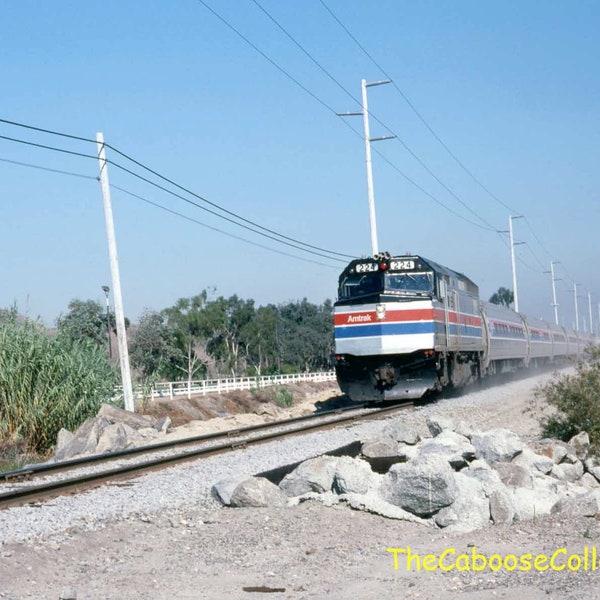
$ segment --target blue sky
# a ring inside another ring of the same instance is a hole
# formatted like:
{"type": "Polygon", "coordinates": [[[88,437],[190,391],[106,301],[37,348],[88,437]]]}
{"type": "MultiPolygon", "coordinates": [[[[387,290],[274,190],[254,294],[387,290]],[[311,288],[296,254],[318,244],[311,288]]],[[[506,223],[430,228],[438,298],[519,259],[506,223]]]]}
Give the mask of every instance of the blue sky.
{"type": "MultiPolygon", "coordinates": [[[[1,118],[93,139],[100,130],[109,144],[208,200],[272,230],[314,246],[353,256],[370,254],[361,118],[343,119],[333,113],[359,110],[360,80],[376,81],[385,77],[338,24],[320,0],[286,1],[260,0],[260,5],[321,65],[321,69],[287,37],[252,0],[204,0],[268,58],[270,62],[196,0],[92,3],[60,0],[51,3],[23,0],[3,3],[0,27],[1,118]]],[[[573,283],[578,283],[580,315],[588,319],[588,291],[597,321],[600,292],[598,261],[599,188],[600,4],[594,1],[433,2],[324,0],[327,6],[380,65],[459,160],[497,199],[475,182],[439,144],[392,85],[368,89],[372,136],[395,132],[401,139],[373,144],[373,164],[380,250],[421,254],[472,277],[486,300],[499,286],[512,287],[507,237],[493,231],[507,229],[510,210],[527,218],[514,220],[517,257],[520,310],[552,320],[550,260],[557,260],[559,314],[568,326],[574,321],[573,283]],[[403,143],[443,182],[445,188],[414,159],[403,143]],[[410,184],[402,172],[430,195],[410,184]]],[[[254,298],[258,304],[307,298],[316,303],[335,296],[341,263],[301,252],[246,231],[146,184],[111,165],[110,184],[254,243],[250,244],[160,210],[115,188],[112,192],[125,312],[134,321],[147,308],[159,310],[208,287],[218,294],[254,298]]],[[[0,140],[0,253],[2,257],[0,307],[17,303],[20,311],[51,324],[73,298],[105,300],[101,289],[110,279],[97,161],[0,140]],[[20,166],[15,161],[87,176],[82,178],[20,166]]],[[[95,146],[0,123],[0,135],[95,155],[95,146]]],[[[109,150],[108,158],[142,175],[141,170],[109,150]]]]}

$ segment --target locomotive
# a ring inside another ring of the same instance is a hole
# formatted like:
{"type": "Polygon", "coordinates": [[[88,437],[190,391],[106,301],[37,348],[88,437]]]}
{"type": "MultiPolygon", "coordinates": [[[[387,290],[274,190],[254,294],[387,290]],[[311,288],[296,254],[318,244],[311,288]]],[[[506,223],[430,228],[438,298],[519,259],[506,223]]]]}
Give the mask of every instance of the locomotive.
{"type": "Polygon", "coordinates": [[[478,286],[466,276],[420,256],[412,255],[392,256],[388,253],[380,253],[371,258],[352,260],[339,277],[338,298],[334,305],[335,369],[340,389],[354,401],[382,401],[419,398],[428,392],[450,387],[460,388],[486,376],[545,364],[578,355],[591,338],[543,320],[527,317],[504,307],[480,301],[478,286]]]}

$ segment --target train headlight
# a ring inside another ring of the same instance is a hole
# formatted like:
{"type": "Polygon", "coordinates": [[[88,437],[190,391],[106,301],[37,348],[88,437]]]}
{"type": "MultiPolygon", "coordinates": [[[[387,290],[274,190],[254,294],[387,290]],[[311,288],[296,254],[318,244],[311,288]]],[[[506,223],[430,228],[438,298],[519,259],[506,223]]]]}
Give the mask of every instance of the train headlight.
{"type": "Polygon", "coordinates": [[[379,320],[384,320],[386,315],[386,308],[384,304],[377,304],[376,307],[376,319],[379,320]]]}

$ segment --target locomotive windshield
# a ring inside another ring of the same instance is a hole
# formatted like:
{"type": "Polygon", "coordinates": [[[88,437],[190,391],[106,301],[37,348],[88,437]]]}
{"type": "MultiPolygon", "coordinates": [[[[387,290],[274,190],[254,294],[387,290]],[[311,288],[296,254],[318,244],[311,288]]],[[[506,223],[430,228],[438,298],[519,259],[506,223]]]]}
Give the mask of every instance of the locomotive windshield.
{"type": "Polygon", "coordinates": [[[431,296],[433,292],[433,272],[413,272],[409,273],[387,272],[379,272],[351,273],[341,279],[339,291],[339,299],[343,300],[382,293],[403,296],[431,296]]]}

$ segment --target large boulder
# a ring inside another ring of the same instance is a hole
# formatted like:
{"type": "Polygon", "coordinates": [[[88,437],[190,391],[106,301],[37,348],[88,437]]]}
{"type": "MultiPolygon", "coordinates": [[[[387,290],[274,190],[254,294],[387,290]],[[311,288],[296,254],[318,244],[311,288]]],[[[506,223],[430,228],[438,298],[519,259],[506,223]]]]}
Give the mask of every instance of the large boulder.
{"type": "Polygon", "coordinates": [[[52,460],[59,461],[68,460],[78,456],[90,455],[96,453],[96,449],[99,439],[104,431],[111,423],[105,418],[96,416],[87,419],[67,443],[56,451],[52,460]]]}
{"type": "Polygon", "coordinates": [[[383,435],[405,444],[413,445],[418,443],[421,438],[415,427],[407,424],[399,419],[395,419],[383,428],[383,435]]]}
{"type": "Polygon", "coordinates": [[[282,491],[289,497],[299,496],[309,492],[315,492],[319,493],[331,491],[339,458],[324,455],[303,462],[290,473],[283,478],[279,485],[282,491]]]}
{"type": "Polygon", "coordinates": [[[490,522],[490,502],[485,493],[483,484],[478,480],[461,473],[456,473],[454,477],[458,490],[457,497],[451,505],[441,509],[434,517],[435,522],[438,526],[447,528],[453,531],[470,531],[488,526],[490,522]]]}
{"type": "Polygon", "coordinates": [[[434,455],[419,457],[408,462],[393,465],[385,476],[380,487],[380,493],[385,500],[414,514],[424,517],[434,514],[442,508],[453,503],[458,493],[458,488],[454,479],[454,472],[446,460],[442,457],[434,455]]]}
{"type": "Polygon", "coordinates": [[[572,517],[580,516],[587,517],[596,517],[600,512],[600,489],[595,489],[582,494],[574,496],[565,496],[559,499],[551,508],[551,513],[572,517]]]}
{"type": "Polygon", "coordinates": [[[339,458],[335,467],[332,489],[339,494],[351,493],[362,494],[366,494],[370,488],[374,485],[375,479],[374,474],[367,462],[359,459],[344,456],[339,458]]]}
{"type": "Polygon", "coordinates": [[[211,489],[211,493],[213,497],[225,505],[231,505],[231,498],[236,489],[242,482],[247,480],[251,476],[247,474],[243,474],[241,475],[221,480],[214,484],[211,489]]]}
{"type": "Polygon", "coordinates": [[[490,463],[499,462],[509,462],[523,450],[523,445],[517,434],[505,429],[495,429],[480,433],[477,433],[472,436],[471,441],[476,451],[477,458],[482,458],[490,463]]]}
{"type": "Polygon", "coordinates": [[[124,423],[134,429],[139,429],[149,427],[155,427],[157,423],[157,419],[151,416],[128,411],[108,404],[103,404],[97,414],[98,417],[103,417],[112,423],[124,423]]]}
{"type": "Polygon", "coordinates": [[[231,496],[231,506],[236,507],[280,507],[285,506],[287,502],[287,498],[278,486],[263,477],[251,477],[238,484],[231,496]]]}
{"type": "Polygon", "coordinates": [[[427,440],[422,443],[419,456],[436,455],[442,457],[449,462],[454,469],[460,469],[468,465],[468,461],[474,460],[475,456],[475,448],[466,437],[449,430],[444,430],[432,439],[427,440]]]}

